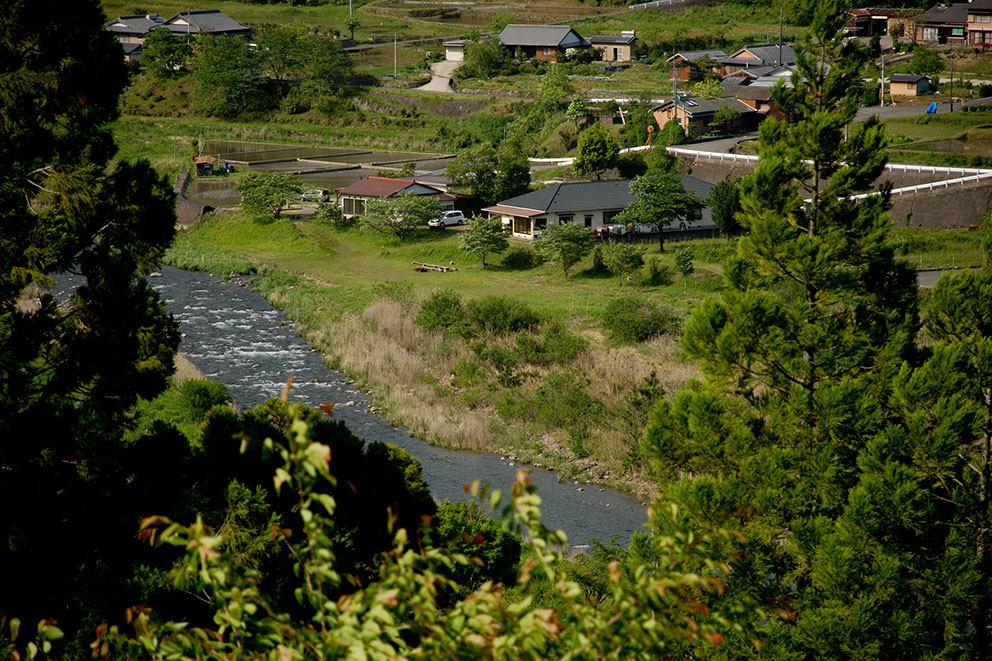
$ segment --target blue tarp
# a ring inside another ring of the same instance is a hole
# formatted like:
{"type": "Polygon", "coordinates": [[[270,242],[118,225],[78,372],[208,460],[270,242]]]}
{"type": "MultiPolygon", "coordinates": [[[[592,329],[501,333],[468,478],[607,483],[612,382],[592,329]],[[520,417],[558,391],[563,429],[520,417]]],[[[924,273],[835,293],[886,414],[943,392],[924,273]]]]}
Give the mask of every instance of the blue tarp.
{"type": "Polygon", "coordinates": [[[928,114],[935,114],[937,111],[937,103],[935,102],[931,102],[928,106],[926,112],[928,114]]]}

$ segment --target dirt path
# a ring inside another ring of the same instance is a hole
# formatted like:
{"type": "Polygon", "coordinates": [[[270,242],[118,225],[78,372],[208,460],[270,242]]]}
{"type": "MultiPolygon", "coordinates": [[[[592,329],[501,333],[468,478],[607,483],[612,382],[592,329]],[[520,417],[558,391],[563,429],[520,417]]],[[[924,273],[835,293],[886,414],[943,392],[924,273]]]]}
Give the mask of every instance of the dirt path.
{"type": "Polygon", "coordinates": [[[451,78],[454,71],[461,63],[456,61],[451,61],[446,60],[430,64],[432,75],[431,80],[426,84],[418,88],[419,90],[440,93],[453,93],[451,82],[451,78]]]}

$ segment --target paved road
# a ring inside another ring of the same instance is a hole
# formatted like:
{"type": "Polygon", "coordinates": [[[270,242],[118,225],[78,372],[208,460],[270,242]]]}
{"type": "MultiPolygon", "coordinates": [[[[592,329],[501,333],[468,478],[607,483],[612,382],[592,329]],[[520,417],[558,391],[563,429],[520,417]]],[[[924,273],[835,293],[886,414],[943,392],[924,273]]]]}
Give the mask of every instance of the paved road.
{"type": "Polygon", "coordinates": [[[431,80],[426,84],[416,89],[423,91],[443,93],[454,93],[451,84],[451,78],[454,71],[462,62],[442,60],[444,61],[432,63],[430,67],[432,74],[431,80]]]}
{"type": "MultiPolygon", "coordinates": [[[[945,273],[958,271],[963,269],[943,269],[941,270],[937,270],[917,271],[917,282],[919,287],[928,289],[934,287],[938,279],[945,273]]],[[[968,267],[972,270],[975,271],[979,270],[979,267],[968,267]]]]}

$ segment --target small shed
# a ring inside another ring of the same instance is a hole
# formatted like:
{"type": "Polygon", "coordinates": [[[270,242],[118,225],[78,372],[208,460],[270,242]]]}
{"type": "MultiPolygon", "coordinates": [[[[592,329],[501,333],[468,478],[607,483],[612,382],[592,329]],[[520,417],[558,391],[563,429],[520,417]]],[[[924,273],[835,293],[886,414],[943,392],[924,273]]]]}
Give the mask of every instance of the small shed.
{"type": "Polygon", "coordinates": [[[443,42],[443,46],[445,51],[445,60],[460,62],[464,61],[464,51],[466,43],[466,40],[453,40],[443,42]]]}
{"type": "Polygon", "coordinates": [[[889,86],[890,94],[894,96],[917,96],[929,92],[929,81],[928,77],[920,75],[900,74],[896,74],[890,77],[889,86]]]}
{"type": "Polygon", "coordinates": [[[215,173],[214,168],[216,161],[215,157],[211,156],[201,156],[194,158],[194,162],[197,176],[209,176],[215,173]]]}

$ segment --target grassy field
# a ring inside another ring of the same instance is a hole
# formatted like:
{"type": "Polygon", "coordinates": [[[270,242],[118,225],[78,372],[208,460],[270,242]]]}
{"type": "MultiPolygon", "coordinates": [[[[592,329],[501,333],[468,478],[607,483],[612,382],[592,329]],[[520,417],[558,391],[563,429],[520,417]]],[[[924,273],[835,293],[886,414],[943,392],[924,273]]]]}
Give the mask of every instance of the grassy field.
{"type": "MultiPolygon", "coordinates": [[[[256,270],[258,289],[295,321],[297,328],[330,363],[358,381],[390,421],[431,442],[447,446],[495,452],[558,467],[564,476],[604,482],[635,491],[647,490],[638,442],[647,418],[649,401],[682,388],[698,372],[678,348],[679,326],[694,304],[722,290],[721,263],[736,248],[733,240],[691,241],[697,271],[684,283],[675,274],[672,252],[658,255],[656,247],[646,246],[646,259],[656,261],[657,278],[649,279],[645,267],[620,289],[613,275],[596,271],[589,256],[567,280],[549,264],[516,269],[491,256],[489,269],[457,249],[458,229],[432,233],[425,230],[410,243],[305,221],[283,220],[265,225],[236,214],[212,218],[179,236],[167,260],[175,265],[223,274],[256,270]],[[424,331],[414,323],[423,301],[441,288],[455,292],[465,301],[501,295],[524,304],[542,320],[536,328],[505,335],[481,333],[469,339],[424,331]],[[612,300],[633,295],[644,305],[665,310],[671,319],[666,332],[640,343],[626,344],[612,340],[605,313],[612,300]],[[412,268],[413,261],[456,265],[458,271],[417,273],[412,268]],[[580,350],[563,358],[549,352],[555,337],[580,350]]],[[[900,230],[893,235],[897,247],[914,266],[980,260],[977,233],[900,230]]],[[[515,241],[512,250],[528,250],[527,242],[515,241]]]]}

